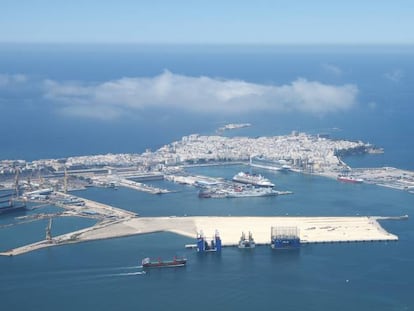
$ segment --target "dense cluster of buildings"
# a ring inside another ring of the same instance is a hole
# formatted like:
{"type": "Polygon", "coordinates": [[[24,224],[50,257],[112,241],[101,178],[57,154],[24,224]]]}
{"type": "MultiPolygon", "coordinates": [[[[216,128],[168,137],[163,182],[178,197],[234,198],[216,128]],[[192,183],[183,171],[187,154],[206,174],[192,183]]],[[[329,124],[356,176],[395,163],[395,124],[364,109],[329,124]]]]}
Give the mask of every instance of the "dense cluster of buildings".
{"type": "Polygon", "coordinates": [[[301,170],[311,165],[314,171],[322,171],[335,169],[344,167],[344,163],[340,159],[338,155],[339,151],[346,150],[349,152],[356,151],[367,150],[370,146],[360,141],[331,140],[327,138],[300,133],[292,133],[291,135],[253,138],[247,137],[238,137],[208,136],[192,135],[183,137],[181,141],[174,142],[159,149],[156,153],[159,160],[163,159],[166,164],[199,163],[218,161],[247,161],[252,157],[263,157],[267,159],[277,161],[283,159],[297,169],[301,170]]]}
{"type": "Polygon", "coordinates": [[[327,138],[294,132],[290,135],[252,138],[248,137],[202,136],[196,134],[185,136],[180,140],[164,146],[154,152],[148,150],[141,154],[112,154],[70,157],[63,159],[48,159],[29,162],[22,160],[6,160],[0,161],[0,175],[11,175],[17,172],[21,173],[44,170],[46,172],[62,172],[65,168],[69,170],[103,167],[134,167],[138,169],[154,168],[161,169],[166,166],[188,164],[231,161],[247,161],[254,156],[264,157],[270,160],[286,160],[294,168],[301,170],[311,165],[314,172],[335,170],[344,165],[338,156],[338,151],[348,151],[365,149],[369,146],[359,141],[332,140],[327,138]]]}

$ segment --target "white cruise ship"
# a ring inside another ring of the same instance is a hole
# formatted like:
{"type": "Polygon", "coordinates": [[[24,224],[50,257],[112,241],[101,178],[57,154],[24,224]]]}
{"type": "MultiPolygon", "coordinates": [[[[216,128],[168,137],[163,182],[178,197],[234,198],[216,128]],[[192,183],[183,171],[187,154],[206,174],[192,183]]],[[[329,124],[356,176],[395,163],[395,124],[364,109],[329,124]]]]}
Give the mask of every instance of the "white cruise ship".
{"type": "Polygon", "coordinates": [[[262,187],[273,187],[275,186],[271,181],[259,174],[251,174],[244,172],[240,172],[234,176],[232,180],[236,182],[247,184],[249,184],[262,187]]]}
{"type": "Polygon", "coordinates": [[[261,157],[251,157],[250,160],[250,166],[269,170],[280,171],[288,171],[292,169],[291,165],[289,165],[288,161],[282,159],[280,160],[269,160],[265,158],[261,157]]]}

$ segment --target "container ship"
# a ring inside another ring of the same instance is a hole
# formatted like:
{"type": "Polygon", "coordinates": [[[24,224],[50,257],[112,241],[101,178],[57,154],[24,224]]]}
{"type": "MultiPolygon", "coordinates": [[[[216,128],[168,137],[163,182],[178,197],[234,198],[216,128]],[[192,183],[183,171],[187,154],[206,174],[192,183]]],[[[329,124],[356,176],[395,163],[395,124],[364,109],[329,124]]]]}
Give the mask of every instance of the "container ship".
{"type": "Polygon", "coordinates": [[[275,186],[271,181],[259,174],[250,174],[246,172],[240,172],[234,176],[232,180],[236,182],[247,184],[250,184],[255,186],[264,187],[273,187],[275,186]]]}
{"type": "Polygon", "coordinates": [[[186,265],[187,259],[185,258],[178,258],[174,257],[173,260],[168,260],[166,261],[159,259],[151,261],[151,259],[147,257],[142,260],[142,267],[145,268],[153,268],[172,267],[182,267],[186,265]]]}

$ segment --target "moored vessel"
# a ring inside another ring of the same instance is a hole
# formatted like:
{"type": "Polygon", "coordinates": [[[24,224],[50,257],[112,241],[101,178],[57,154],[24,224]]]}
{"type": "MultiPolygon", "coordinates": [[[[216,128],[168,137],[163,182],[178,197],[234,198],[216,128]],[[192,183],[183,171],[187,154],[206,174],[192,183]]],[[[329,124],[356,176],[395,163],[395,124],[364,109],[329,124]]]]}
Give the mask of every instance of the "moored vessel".
{"type": "Polygon", "coordinates": [[[213,239],[212,237],[209,243],[209,239],[205,237],[202,231],[201,232],[197,234],[197,244],[196,242],[197,252],[203,253],[206,252],[221,252],[222,245],[221,240],[221,239],[217,230],[216,230],[213,239]]]}
{"type": "Polygon", "coordinates": [[[270,187],[245,187],[237,188],[238,187],[231,189],[227,191],[226,197],[229,198],[233,198],[254,197],[258,197],[277,196],[278,192],[274,190],[270,187]]]}
{"type": "Polygon", "coordinates": [[[339,175],[337,178],[337,180],[341,182],[352,183],[363,183],[363,179],[359,178],[356,178],[352,176],[346,175],[339,175]]]}
{"type": "Polygon", "coordinates": [[[251,157],[250,160],[249,164],[250,166],[273,171],[288,171],[292,170],[291,162],[283,159],[275,160],[268,159],[263,157],[251,157]]]}
{"type": "Polygon", "coordinates": [[[248,237],[246,237],[244,232],[243,231],[239,241],[238,248],[255,248],[255,242],[252,236],[252,234],[253,233],[249,232],[248,237]]]}
{"type": "Polygon", "coordinates": [[[249,184],[261,187],[274,187],[275,185],[268,179],[259,174],[252,174],[245,172],[239,172],[234,176],[232,180],[236,182],[247,184],[249,184]]]}
{"type": "Polygon", "coordinates": [[[0,214],[9,213],[11,212],[24,211],[26,210],[26,206],[24,203],[16,202],[13,197],[13,193],[7,193],[5,194],[1,194],[0,197],[0,214]]]}
{"type": "Polygon", "coordinates": [[[240,185],[236,185],[217,187],[205,188],[200,190],[198,194],[199,198],[237,198],[260,197],[276,196],[282,193],[275,190],[271,187],[260,187],[249,185],[242,185],[238,184],[240,185]]]}

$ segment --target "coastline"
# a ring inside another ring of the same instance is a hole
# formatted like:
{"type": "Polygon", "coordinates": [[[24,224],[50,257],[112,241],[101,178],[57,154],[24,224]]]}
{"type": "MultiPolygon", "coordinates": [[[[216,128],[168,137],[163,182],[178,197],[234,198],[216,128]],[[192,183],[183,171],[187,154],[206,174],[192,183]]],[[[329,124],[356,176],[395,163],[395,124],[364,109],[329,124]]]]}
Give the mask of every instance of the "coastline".
{"type": "MultiPolygon", "coordinates": [[[[108,186],[118,185],[154,194],[167,193],[167,189],[160,189],[127,179],[128,178],[147,180],[153,175],[157,178],[161,176],[165,179],[183,183],[182,176],[176,172],[182,172],[182,167],[243,163],[247,164],[253,152],[265,154],[276,152],[278,157],[284,156],[292,166],[288,169],[296,173],[313,175],[336,179],[341,171],[345,169],[353,176],[363,179],[367,183],[380,185],[402,190],[411,189],[414,185],[414,173],[393,168],[369,169],[351,169],[337,156],[338,150],[366,150],[368,145],[361,142],[342,141],[316,137],[302,133],[294,133],[286,136],[262,137],[254,139],[246,137],[232,138],[217,136],[200,136],[196,134],[184,137],[178,142],[174,142],[161,148],[153,153],[148,151],[140,155],[103,155],[69,158],[64,161],[44,160],[31,163],[38,168],[50,167],[51,173],[47,177],[50,182],[66,192],[68,175],[88,186],[87,181],[108,186]],[[148,170],[149,167],[157,170],[148,170]]],[[[97,202],[55,191],[56,199],[48,202],[64,208],[67,214],[87,217],[92,215],[100,220],[97,224],[91,227],[61,235],[49,240],[42,241],[1,253],[0,255],[15,255],[46,247],[93,240],[164,231],[173,232],[193,239],[200,230],[212,232],[219,229],[223,234],[223,246],[237,245],[242,231],[252,231],[258,244],[270,244],[269,234],[272,226],[297,226],[301,232],[301,242],[308,243],[370,241],[398,240],[398,237],[387,232],[378,224],[375,217],[219,217],[210,216],[190,217],[158,217],[140,218],[137,214],[97,202]],[[82,206],[62,203],[67,198],[72,198],[82,206]]],[[[192,176],[187,183],[196,185],[201,176],[192,176]]],[[[2,165],[20,164],[30,168],[27,162],[2,162],[2,165]]],[[[202,176],[205,183],[211,182],[210,177],[202,176]]]]}

